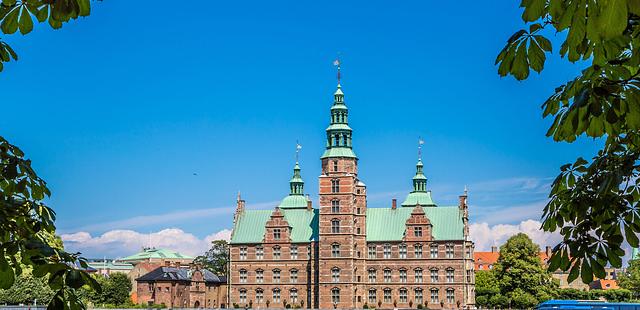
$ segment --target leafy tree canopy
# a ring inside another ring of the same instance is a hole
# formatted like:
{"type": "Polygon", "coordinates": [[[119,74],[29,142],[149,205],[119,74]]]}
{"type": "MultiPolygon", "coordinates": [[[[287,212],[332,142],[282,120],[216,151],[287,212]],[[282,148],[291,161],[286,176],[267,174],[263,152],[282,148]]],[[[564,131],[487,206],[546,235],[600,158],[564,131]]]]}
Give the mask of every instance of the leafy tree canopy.
{"type": "Polygon", "coordinates": [[[557,285],[552,281],[550,273],[543,266],[539,255],[540,249],[525,233],[520,233],[511,237],[507,241],[500,249],[500,255],[494,267],[493,272],[501,294],[507,297],[511,302],[511,307],[530,308],[536,305],[541,301],[550,299],[554,294],[557,285]]]}
{"type": "Polygon", "coordinates": [[[634,259],[629,261],[629,265],[625,272],[619,275],[617,280],[620,287],[629,290],[634,293],[636,298],[640,292],[640,260],[634,259]]]}
{"type": "MultiPolygon", "coordinates": [[[[13,34],[19,31],[23,35],[30,33],[34,27],[34,22],[42,23],[47,22],[49,26],[55,29],[61,28],[63,24],[81,16],[88,16],[90,13],[90,0],[2,0],[0,3],[0,30],[7,35],[13,34]]],[[[0,72],[3,68],[3,63],[19,59],[14,50],[0,37],[0,72]]]]}
{"type": "Polygon", "coordinates": [[[520,80],[527,79],[531,69],[539,73],[543,70],[547,55],[553,51],[552,43],[545,35],[553,31],[563,34],[558,54],[572,62],[579,62],[586,67],[577,77],[558,87],[542,105],[544,117],[554,117],[553,123],[546,134],[556,141],[572,142],[582,135],[606,140],[604,146],[590,162],[582,158],[561,167],[561,172],[553,183],[549,201],[543,212],[543,230],[560,232],[564,240],[554,248],[549,265],[550,270],[570,270],[569,282],[580,276],[584,283],[592,282],[594,275],[604,279],[606,264],[621,268],[624,252],[622,248],[625,238],[631,246],[638,247],[639,241],[636,234],[640,232],[638,205],[640,198],[638,159],[640,155],[640,36],[640,0],[522,0],[520,5],[523,9],[522,20],[529,26],[513,34],[497,57],[498,73],[502,76],[511,75],[520,80]]]}
{"type": "Polygon", "coordinates": [[[223,240],[212,240],[212,247],[204,255],[198,256],[194,259],[194,263],[202,264],[204,268],[209,270],[218,275],[227,275],[227,267],[229,251],[229,247],[227,241],[223,240]]]}
{"type": "Polygon", "coordinates": [[[31,161],[24,158],[23,152],[0,136],[0,289],[9,289],[23,272],[24,266],[32,268],[32,275],[38,278],[46,278],[49,287],[55,293],[48,307],[54,309],[77,309],[84,306],[76,295],[76,290],[86,285],[98,290],[100,289],[96,281],[85,272],[76,267],[76,262],[82,267],[87,267],[86,261],[79,257],[79,253],[73,254],[64,252],[60,240],[55,237],[55,212],[42,201],[51,194],[45,181],[37,175],[31,166],[31,161]]]}

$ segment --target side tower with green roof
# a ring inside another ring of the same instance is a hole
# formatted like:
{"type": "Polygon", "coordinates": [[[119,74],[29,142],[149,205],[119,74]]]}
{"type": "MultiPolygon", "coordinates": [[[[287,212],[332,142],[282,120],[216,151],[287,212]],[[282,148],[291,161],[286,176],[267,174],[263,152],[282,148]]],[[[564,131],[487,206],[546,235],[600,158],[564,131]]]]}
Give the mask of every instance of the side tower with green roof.
{"type": "Polygon", "coordinates": [[[290,186],[290,194],[283,199],[279,205],[279,208],[284,209],[303,209],[308,208],[310,202],[309,198],[304,195],[304,182],[301,176],[300,172],[301,170],[298,162],[296,161],[294,168],[294,172],[292,177],[289,182],[290,186]]]}

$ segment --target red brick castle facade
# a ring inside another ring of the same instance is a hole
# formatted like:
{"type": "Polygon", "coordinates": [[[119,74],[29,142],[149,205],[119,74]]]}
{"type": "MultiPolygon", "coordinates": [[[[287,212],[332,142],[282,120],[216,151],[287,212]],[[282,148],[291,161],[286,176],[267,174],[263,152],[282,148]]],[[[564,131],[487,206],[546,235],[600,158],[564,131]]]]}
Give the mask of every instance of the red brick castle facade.
{"type": "Polygon", "coordinates": [[[327,143],[325,152],[321,157],[321,174],[319,178],[319,208],[313,208],[310,199],[304,195],[304,185],[297,162],[290,183],[290,193],[274,210],[245,210],[245,202],[239,196],[231,241],[231,257],[229,282],[230,304],[241,307],[268,308],[300,307],[305,308],[362,308],[366,305],[377,308],[415,308],[419,305],[431,308],[462,308],[474,305],[473,243],[469,240],[467,194],[462,194],[456,206],[439,206],[434,203],[428,190],[422,162],[418,161],[416,174],[413,178],[413,189],[399,207],[394,199],[390,208],[368,208],[366,186],[358,177],[358,160],[352,149],[352,131],[348,124],[348,111],[340,85],[338,85],[331,110],[331,122],[327,130],[327,143]]]}

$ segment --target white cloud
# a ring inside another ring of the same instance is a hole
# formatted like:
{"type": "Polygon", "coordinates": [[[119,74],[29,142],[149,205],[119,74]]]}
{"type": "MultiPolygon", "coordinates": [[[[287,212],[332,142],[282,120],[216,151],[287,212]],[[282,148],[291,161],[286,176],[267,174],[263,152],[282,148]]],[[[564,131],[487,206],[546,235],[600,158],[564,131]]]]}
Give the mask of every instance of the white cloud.
{"type": "Polygon", "coordinates": [[[63,241],[67,250],[81,252],[86,257],[93,257],[97,258],[105,256],[112,258],[122,257],[137,253],[144,247],[148,247],[165,248],[189,255],[194,256],[200,255],[210,248],[211,241],[216,240],[230,240],[231,231],[228,228],[209,235],[201,239],[192,234],[176,228],[168,228],[157,232],[146,234],[141,233],[131,230],[113,230],[106,232],[102,235],[93,237],[87,232],[79,232],[60,235],[63,241]]]}
{"type": "Polygon", "coordinates": [[[526,234],[537,244],[543,249],[546,245],[554,246],[563,239],[558,232],[548,233],[541,230],[541,222],[534,220],[526,220],[514,225],[506,224],[499,224],[491,226],[487,222],[479,223],[474,223],[470,225],[470,234],[472,239],[475,243],[475,249],[478,251],[489,251],[492,246],[501,246],[510,237],[521,232],[526,234]]]}

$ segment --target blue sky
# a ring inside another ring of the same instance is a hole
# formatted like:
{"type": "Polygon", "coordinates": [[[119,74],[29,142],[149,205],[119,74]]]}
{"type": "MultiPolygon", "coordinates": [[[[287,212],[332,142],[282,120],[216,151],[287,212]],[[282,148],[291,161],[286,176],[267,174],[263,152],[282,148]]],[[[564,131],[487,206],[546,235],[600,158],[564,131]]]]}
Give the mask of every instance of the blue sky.
{"type": "Polygon", "coordinates": [[[465,185],[469,185],[472,222],[517,225],[526,219],[538,220],[549,183],[558,172],[558,167],[580,156],[591,157],[600,144],[587,138],[571,144],[556,143],[544,136],[551,120],[542,120],[540,106],[555,87],[575,76],[580,68],[552,55],[542,75],[534,74],[525,82],[499,77],[493,61],[509,36],[522,26],[516,1],[454,3],[445,1],[326,1],[318,2],[282,1],[237,1],[215,2],[193,1],[181,6],[159,5],[157,1],[111,0],[93,3],[92,14],[55,31],[41,25],[29,36],[14,35],[3,38],[19,52],[20,61],[8,64],[0,75],[2,102],[1,134],[24,150],[41,176],[47,180],[54,194],[49,202],[58,214],[57,226],[61,234],[86,233],[92,237],[68,242],[91,256],[124,254],[132,248],[82,247],[82,242],[122,228],[147,236],[171,227],[199,240],[231,227],[231,214],[238,189],[252,208],[272,207],[287,194],[297,139],[304,146],[300,158],[306,191],[315,199],[325,130],[336,82],[332,62],[339,51],[343,62],[343,83],[362,180],[368,185],[370,207],[388,206],[392,197],[402,200],[411,187],[410,179],[415,170],[417,137],[423,136],[425,169],[436,202],[453,205],[465,185]]]}

